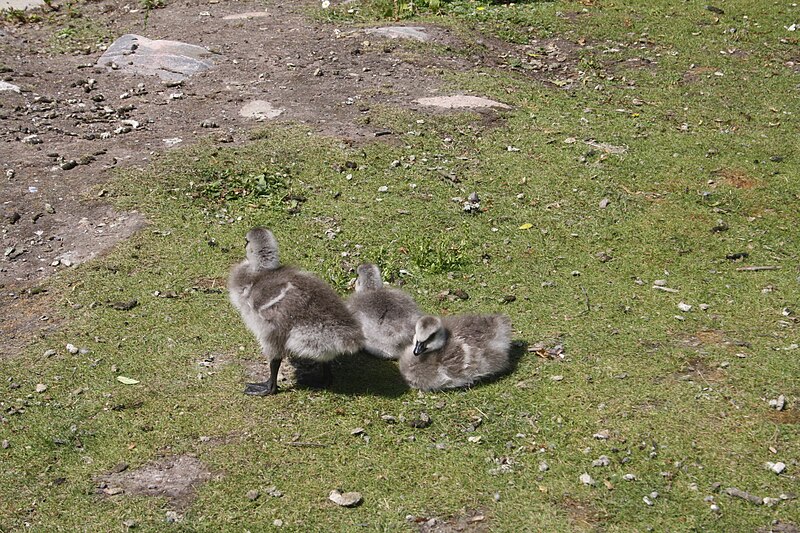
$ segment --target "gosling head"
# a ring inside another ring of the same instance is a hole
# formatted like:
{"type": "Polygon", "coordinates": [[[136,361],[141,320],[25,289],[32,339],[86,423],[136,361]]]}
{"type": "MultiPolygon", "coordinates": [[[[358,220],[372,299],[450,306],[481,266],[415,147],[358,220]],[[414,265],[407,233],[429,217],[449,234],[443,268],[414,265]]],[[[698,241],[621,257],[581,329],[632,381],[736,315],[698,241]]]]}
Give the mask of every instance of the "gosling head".
{"type": "Polygon", "coordinates": [[[418,356],[441,349],[445,345],[447,338],[447,333],[443,326],[441,319],[433,316],[424,316],[417,321],[415,328],[413,355],[418,356]]]}
{"type": "Polygon", "coordinates": [[[380,269],[376,265],[366,263],[359,266],[357,270],[357,274],[358,276],[355,285],[355,292],[361,292],[379,289],[383,287],[380,269]]]}
{"type": "Polygon", "coordinates": [[[274,236],[270,230],[261,227],[257,227],[250,230],[246,235],[246,258],[252,269],[257,271],[277,269],[280,265],[279,259],[278,244],[274,236]]]}

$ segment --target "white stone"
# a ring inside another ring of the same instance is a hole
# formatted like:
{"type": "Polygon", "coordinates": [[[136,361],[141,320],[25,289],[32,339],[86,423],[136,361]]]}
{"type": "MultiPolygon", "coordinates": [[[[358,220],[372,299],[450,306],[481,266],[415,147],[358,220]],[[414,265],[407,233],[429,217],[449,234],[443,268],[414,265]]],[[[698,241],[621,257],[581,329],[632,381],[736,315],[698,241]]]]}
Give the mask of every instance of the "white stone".
{"type": "Polygon", "coordinates": [[[255,100],[245,105],[239,112],[240,116],[257,120],[263,120],[276,118],[282,114],[284,110],[273,106],[269,102],[262,100],[255,100]]]}
{"type": "Polygon", "coordinates": [[[268,11],[256,11],[254,12],[249,12],[233,14],[223,16],[223,20],[244,20],[248,19],[259,18],[268,16],[268,11]]]}
{"type": "Polygon", "coordinates": [[[424,27],[408,26],[388,26],[390,27],[370,28],[365,30],[365,34],[372,34],[395,39],[408,39],[425,42],[431,38],[426,32],[424,27]]]}
{"type": "Polygon", "coordinates": [[[422,105],[444,108],[447,109],[470,108],[493,108],[510,109],[511,107],[506,104],[481,97],[465,95],[457,95],[453,96],[447,96],[420,98],[415,102],[422,105]]]}
{"type": "Polygon", "coordinates": [[[681,302],[678,304],[678,308],[682,311],[684,312],[688,312],[692,309],[692,305],[684,303],[685,302],[681,302]]]}
{"type": "MultiPolygon", "coordinates": [[[[20,88],[16,85],[3,81],[0,80],[0,92],[5,91],[10,91],[18,93],[20,92],[20,88]]],[[[2,2],[0,2],[1,6],[2,2]]],[[[0,7],[1,11],[2,7],[0,7]]]]}
{"type": "Polygon", "coordinates": [[[583,473],[579,478],[582,483],[586,485],[595,485],[595,481],[593,479],[588,473],[583,473]]]}

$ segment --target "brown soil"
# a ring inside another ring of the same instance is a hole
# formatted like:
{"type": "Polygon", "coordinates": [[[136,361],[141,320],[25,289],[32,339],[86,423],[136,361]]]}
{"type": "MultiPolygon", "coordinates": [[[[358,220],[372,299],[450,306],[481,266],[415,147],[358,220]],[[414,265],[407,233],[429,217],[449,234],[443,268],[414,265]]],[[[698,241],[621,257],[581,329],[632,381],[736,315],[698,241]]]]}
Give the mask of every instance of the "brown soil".
{"type": "Polygon", "coordinates": [[[118,497],[122,495],[138,495],[166,497],[174,509],[179,510],[187,508],[195,496],[195,486],[208,481],[212,478],[212,473],[208,469],[199,459],[188,455],[166,457],[160,460],[146,464],[138,469],[130,470],[124,465],[116,469],[123,471],[110,473],[98,478],[98,494],[107,497],[118,497]]]}

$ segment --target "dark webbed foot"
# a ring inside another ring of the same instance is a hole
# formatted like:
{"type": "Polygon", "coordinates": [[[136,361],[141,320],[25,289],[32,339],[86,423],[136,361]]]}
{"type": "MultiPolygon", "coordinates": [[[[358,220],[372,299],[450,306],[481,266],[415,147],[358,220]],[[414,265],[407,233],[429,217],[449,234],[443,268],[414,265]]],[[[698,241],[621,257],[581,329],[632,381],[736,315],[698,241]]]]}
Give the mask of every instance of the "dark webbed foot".
{"type": "Polygon", "coordinates": [[[277,377],[281,362],[281,359],[274,359],[270,361],[270,375],[267,381],[259,383],[247,383],[244,393],[248,395],[259,396],[266,396],[276,394],[278,390],[277,383],[277,377]]]}
{"type": "Polygon", "coordinates": [[[247,383],[244,392],[245,394],[255,396],[266,396],[271,395],[277,393],[277,386],[275,386],[269,381],[259,383],[247,383]]]}

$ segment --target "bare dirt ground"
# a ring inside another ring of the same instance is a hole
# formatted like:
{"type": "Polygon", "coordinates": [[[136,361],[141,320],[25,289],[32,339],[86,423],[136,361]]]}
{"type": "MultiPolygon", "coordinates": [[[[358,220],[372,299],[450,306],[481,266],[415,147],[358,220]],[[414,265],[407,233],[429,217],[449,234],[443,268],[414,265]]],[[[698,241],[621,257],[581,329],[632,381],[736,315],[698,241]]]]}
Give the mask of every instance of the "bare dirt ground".
{"type": "MultiPolygon", "coordinates": [[[[209,136],[217,143],[245,142],[259,122],[238,113],[251,100],[264,100],[283,112],[275,120],[307,124],[321,133],[336,136],[349,144],[390,137],[359,120],[375,104],[420,108],[415,99],[442,94],[439,74],[445,70],[463,70],[482,65],[501,66],[508,54],[527,57],[524,50],[477,36],[457,36],[441,26],[424,28],[430,39],[427,44],[408,47],[398,40],[367,33],[364,28],[311,22],[307,13],[318,4],[311,1],[264,4],[250,1],[169,1],[164,8],[145,12],[137,4],[113,0],[79,4],[77,19],[69,19],[64,6],[48,14],[49,22],[4,23],[0,28],[0,79],[21,89],[0,91],[0,208],[3,255],[0,259],[0,354],[14,353],[43,330],[55,328],[56,303],[36,286],[47,276],[99,256],[147,224],[140,212],[116,212],[104,196],[103,184],[117,167],[146,167],[159,152],[191,144],[209,136]],[[186,79],[179,85],[163,83],[157,76],[134,75],[95,66],[107,42],[82,46],[72,53],[56,53],[54,32],[70,23],[78,27],[88,21],[115,37],[128,33],[195,44],[208,48],[215,67],[186,79]]],[[[549,81],[558,76],[570,82],[574,77],[573,45],[560,40],[529,45],[545,51],[525,75],[549,81]]]]}

